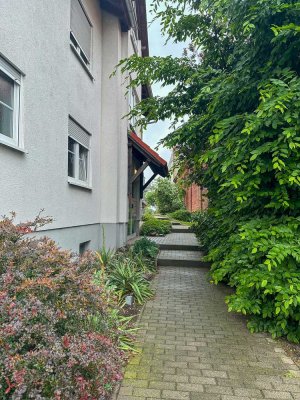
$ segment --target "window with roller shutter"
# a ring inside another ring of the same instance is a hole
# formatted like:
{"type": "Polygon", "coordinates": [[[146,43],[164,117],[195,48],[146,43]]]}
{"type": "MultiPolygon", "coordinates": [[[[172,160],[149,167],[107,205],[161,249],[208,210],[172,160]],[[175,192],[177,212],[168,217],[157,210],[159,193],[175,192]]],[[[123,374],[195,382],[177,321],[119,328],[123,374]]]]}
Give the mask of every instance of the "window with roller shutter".
{"type": "Polygon", "coordinates": [[[90,143],[91,135],[80,125],[71,117],[69,117],[68,136],[68,177],[70,183],[76,183],[84,184],[88,186],[90,183],[90,143]]]}
{"type": "Polygon", "coordinates": [[[92,26],[90,21],[84,8],[80,0],[71,0],[71,15],[70,38],[71,44],[78,54],[80,58],[84,63],[85,65],[89,66],[91,59],[91,52],[92,30],[92,26]]]}

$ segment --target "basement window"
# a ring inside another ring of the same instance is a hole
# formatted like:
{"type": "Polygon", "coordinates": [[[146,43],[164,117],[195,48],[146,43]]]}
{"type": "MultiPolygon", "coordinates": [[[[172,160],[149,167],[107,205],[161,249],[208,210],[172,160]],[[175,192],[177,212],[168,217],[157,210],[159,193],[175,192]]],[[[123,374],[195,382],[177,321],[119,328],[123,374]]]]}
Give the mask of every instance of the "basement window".
{"type": "Polygon", "coordinates": [[[83,242],[79,244],[79,254],[82,255],[90,248],[90,241],[85,241],[87,242],[83,242]]]}

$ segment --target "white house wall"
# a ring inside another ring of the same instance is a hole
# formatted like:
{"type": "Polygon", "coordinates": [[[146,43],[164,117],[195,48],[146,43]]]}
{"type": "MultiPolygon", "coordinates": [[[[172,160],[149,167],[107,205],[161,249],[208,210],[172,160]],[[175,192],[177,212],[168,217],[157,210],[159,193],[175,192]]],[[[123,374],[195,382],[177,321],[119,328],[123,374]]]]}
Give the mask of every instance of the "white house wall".
{"type": "Polygon", "coordinates": [[[93,26],[92,43],[92,80],[70,48],[69,34],[70,30],[70,0],[41,1],[37,0],[0,0],[0,52],[25,73],[22,84],[22,127],[26,154],[0,145],[0,215],[6,215],[11,211],[16,211],[18,220],[27,220],[33,218],[44,207],[46,215],[54,216],[54,223],[43,233],[57,240],[62,247],[78,250],[79,243],[90,240],[92,249],[99,248],[102,231],[100,224],[104,225],[109,247],[123,245],[126,239],[127,221],[127,121],[120,118],[127,106],[120,74],[110,80],[109,76],[124,52],[122,42],[127,34],[121,33],[119,22],[117,18],[100,10],[98,0],[82,0],[93,26]],[[67,164],[68,118],[69,114],[91,133],[92,191],[69,185],[67,174],[67,164]]]}

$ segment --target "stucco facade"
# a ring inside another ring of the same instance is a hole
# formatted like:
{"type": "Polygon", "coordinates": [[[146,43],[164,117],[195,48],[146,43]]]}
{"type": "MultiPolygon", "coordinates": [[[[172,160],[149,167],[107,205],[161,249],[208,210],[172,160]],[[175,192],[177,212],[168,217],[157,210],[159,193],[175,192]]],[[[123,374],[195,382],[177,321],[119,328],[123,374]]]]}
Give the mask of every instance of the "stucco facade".
{"type": "MultiPolygon", "coordinates": [[[[54,238],[63,247],[78,251],[81,243],[88,242],[89,249],[98,249],[101,244],[103,225],[108,247],[118,247],[125,244],[127,237],[128,205],[127,197],[128,179],[128,141],[127,136],[129,121],[121,118],[128,112],[128,100],[125,95],[126,88],[119,70],[114,77],[109,77],[119,60],[134,52],[130,31],[122,29],[119,17],[102,9],[99,0],[81,0],[82,4],[92,26],[91,55],[89,69],[85,67],[70,44],[70,16],[71,0],[5,0],[0,2],[0,56],[21,71],[19,128],[20,141],[17,149],[6,145],[0,140],[0,215],[7,215],[12,211],[16,212],[18,221],[30,220],[43,208],[45,215],[53,216],[54,222],[41,233],[54,238]],[[88,167],[89,183],[83,187],[69,182],[68,175],[68,124],[70,116],[90,134],[90,143],[88,167]]],[[[137,39],[137,50],[141,54],[141,45],[137,39]]],[[[141,87],[136,94],[141,99],[141,87]]]]}

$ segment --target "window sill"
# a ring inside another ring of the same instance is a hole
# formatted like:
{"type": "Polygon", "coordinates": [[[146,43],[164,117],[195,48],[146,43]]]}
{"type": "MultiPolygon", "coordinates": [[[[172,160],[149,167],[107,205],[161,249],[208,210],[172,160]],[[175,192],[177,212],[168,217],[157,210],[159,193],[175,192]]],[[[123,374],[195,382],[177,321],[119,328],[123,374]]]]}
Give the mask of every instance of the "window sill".
{"type": "Polygon", "coordinates": [[[27,152],[24,148],[22,148],[19,146],[15,144],[11,143],[9,143],[0,138],[0,145],[2,145],[11,149],[12,150],[17,151],[24,154],[28,154],[28,150],[27,152]]]}
{"type": "Polygon", "coordinates": [[[70,48],[71,46],[72,51],[75,55],[76,57],[80,62],[86,72],[91,80],[93,81],[95,80],[89,69],[80,56],[72,43],[70,43],[70,48]]]}
{"type": "Polygon", "coordinates": [[[77,187],[91,191],[92,191],[92,187],[86,183],[80,181],[69,177],[68,179],[68,183],[73,186],[77,186],[77,187]]]}

